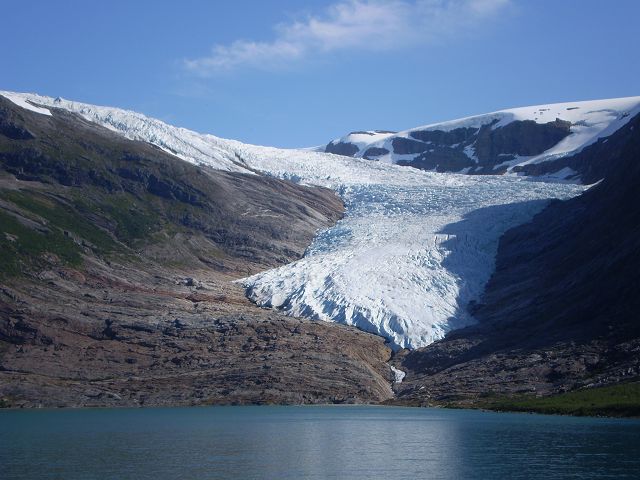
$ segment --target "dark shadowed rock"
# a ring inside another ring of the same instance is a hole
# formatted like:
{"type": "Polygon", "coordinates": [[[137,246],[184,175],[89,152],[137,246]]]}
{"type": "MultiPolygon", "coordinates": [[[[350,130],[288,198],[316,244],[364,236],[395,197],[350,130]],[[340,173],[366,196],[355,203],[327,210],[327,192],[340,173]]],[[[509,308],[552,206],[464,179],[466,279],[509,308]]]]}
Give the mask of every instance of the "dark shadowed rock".
{"type": "MultiPolygon", "coordinates": [[[[476,174],[503,174],[507,168],[504,164],[520,156],[533,156],[541,154],[554,146],[570,134],[571,123],[558,118],[552,122],[540,123],[530,120],[517,120],[498,127],[498,119],[479,128],[473,127],[465,127],[448,130],[415,130],[410,132],[408,137],[392,137],[391,142],[392,153],[396,155],[415,155],[412,159],[399,159],[398,164],[416,168],[441,172],[457,172],[468,167],[467,173],[476,174]]],[[[523,166],[520,171],[534,175],[556,172],[570,163],[578,173],[583,173],[590,163],[570,162],[562,161],[523,166]]],[[[328,144],[325,151],[353,157],[359,153],[359,148],[354,144],[342,141],[328,144]]],[[[363,152],[362,158],[375,160],[379,156],[389,154],[388,149],[381,147],[370,147],[363,152]]],[[[363,135],[368,134],[373,135],[373,132],[351,132],[363,135]]]]}
{"type": "Polygon", "coordinates": [[[325,152],[340,155],[352,157],[360,150],[355,144],[344,142],[330,142],[325,148],[325,152]]]}
{"type": "Polygon", "coordinates": [[[386,148],[372,147],[366,150],[363,154],[363,158],[368,159],[374,159],[380,156],[382,156],[387,154],[390,152],[386,148]]]}
{"type": "Polygon", "coordinates": [[[399,161],[398,165],[404,165],[425,170],[434,170],[440,172],[456,172],[468,167],[473,167],[477,164],[460,150],[445,148],[434,146],[428,151],[424,152],[411,161],[399,161]]]}
{"type": "Polygon", "coordinates": [[[400,155],[421,153],[427,150],[432,147],[428,144],[423,142],[407,138],[397,137],[392,140],[392,144],[393,152],[400,155]]]}
{"type": "Polygon", "coordinates": [[[619,162],[626,144],[634,141],[635,131],[640,128],[637,116],[629,122],[627,128],[622,128],[609,137],[602,138],[575,155],[537,164],[524,165],[515,167],[514,171],[525,175],[538,176],[558,171],[564,168],[570,168],[578,173],[583,183],[588,184],[593,184],[619,169],[619,162]]]}
{"type": "Polygon", "coordinates": [[[466,143],[473,139],[474,135],[478,132],[478,128],[458,128],[447,131],[439,130],[430,130],[414,131],[410,133],[410,136],[423,142],[431,142],[438,145],[454,146],[455,144],[466,143]]]}
{"type": "Polygon", "coordinates": [[[488,164],[492,166],[505,160],[501,155],[512,155],[529,156],[538,155],[549,149],[570,134],[570,122],[557,119],[555,121],[546,123],[538,123],[532,120],[515,121],[501,127],[493,128],[493,124],[483,126],[478,133],[474,148],[475,153],[481,164],[488,164]]]}

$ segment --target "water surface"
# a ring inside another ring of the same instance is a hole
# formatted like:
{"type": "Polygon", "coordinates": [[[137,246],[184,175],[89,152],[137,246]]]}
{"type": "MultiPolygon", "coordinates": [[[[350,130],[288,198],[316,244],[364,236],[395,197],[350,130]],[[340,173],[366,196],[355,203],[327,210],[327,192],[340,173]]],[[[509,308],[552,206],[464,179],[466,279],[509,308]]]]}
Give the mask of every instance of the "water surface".
{"type": "Polygon", "coordinates": [[[517,414],[502,414],[479,411],[358,406],[328,407],[214,407],[190,408],[0,411],[0,479],[236,479],[270,478],[411,479],[493,479],[640,478],[640,421],[517,414]]]}

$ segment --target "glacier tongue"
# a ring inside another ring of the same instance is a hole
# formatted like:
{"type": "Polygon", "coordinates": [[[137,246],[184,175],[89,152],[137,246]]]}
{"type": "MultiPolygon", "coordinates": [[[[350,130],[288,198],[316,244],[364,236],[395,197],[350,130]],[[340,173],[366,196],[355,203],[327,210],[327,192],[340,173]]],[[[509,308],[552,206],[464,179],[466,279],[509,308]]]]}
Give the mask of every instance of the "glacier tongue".
{"type": "Polygon", "coordinates": [[[319,233],[302,260],[241,280],[249,297],[261,306],[281,309],[289,314],[352,325],[387,338],[393,348],[419,348],[443,337],[448,331],[471,324],[474,320],[466,310],[467,303],[478,298],[493,271],[499,238],[506,230],[529,220],[553,198],[569,198],[582,192],[586,187],[568,183],[547,183],[516,176],[474,176],[428,172],[400,166],[315,152],[277,149],[238,144],[235,152],[250,167],[275,176],[335,189],[346,203],[346,216],[332,228],[319,233]]]}
{"type": "Polygon", "coordinates": [[[77,113],[126,137],[154,144],[190,162],[219,169],[250,173],[254,170],[300,183],[325,186],[339,192],[347,207],[346,215],[337,225],[318,234],[304,258],[291,264],[240,280],[253,300],[260,305],[279,308],[290,314],[349,324],[386,337],[394,348],[423,346],[443,337],[446,332],[474,322],[465,309],[468,302],[478,298],[493,270],[498,240],[504,231],[528,220],[552,198],[568,198],[581,192],[585,187],[570,184],[537,182],[514,176],[472,176],[427,172],[405,167],[303,150],[288,150],[248,145],[171,126],[137,113],[30,94],[0,93],[27,109],[61,108],[77,113]]]}
{"type": "Polygon", "coordinates": [[[260,273],[242,281],[251,299],[262,306],[279,308],[290,314],[349,324],[383,336],[396,348],[418,348],[441,338],[449,331],[471,324],[473,320],[465,309],[468,302],[479,297],[492,272],[499,237],[509,228],[527,221],[544,206],[549,198],[570,196],[582,189],[574,185],[545,184],[504,177],[482,177],[481,181],[469,181],[472,177],[458,178],[459,184],[448,184],[446,175],[430,174],[422,186],[363,185],[342,190],[348,213],[337,225],[319,234],[303,259],[280,268],[260,273]]]}

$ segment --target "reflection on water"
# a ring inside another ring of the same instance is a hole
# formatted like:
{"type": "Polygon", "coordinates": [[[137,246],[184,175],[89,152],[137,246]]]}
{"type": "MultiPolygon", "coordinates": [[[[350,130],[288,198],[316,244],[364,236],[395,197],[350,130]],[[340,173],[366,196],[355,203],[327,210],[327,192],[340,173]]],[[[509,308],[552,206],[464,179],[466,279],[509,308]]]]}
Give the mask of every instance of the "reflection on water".
{"type": "Polygon", "coordinates": [[[454,479],[544,478],[548,480],[570,478],[640,478],[640,421],[491,413],[474,411],[350,406],[346,407],[236,407],[38,411],[0,411],[0,479],[8,479],[177,479],[271,478],[454,479]]]}

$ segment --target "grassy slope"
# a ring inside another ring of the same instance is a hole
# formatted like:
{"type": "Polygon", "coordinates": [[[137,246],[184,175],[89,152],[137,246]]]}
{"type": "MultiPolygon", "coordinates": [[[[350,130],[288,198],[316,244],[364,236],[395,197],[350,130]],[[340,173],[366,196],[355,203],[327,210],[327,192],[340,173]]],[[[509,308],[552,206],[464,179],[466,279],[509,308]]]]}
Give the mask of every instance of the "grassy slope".
{"type": "Polygon", "coordinates": [[[625,383],[609,386],[584,389],[552,396],[536,398],[532,397],[497,398],[483,400],[476,405],[479,407],[499,411],[533,412],[547,414],[561,414],[583,416],[640,417],[640,383],[625,383]]]}

